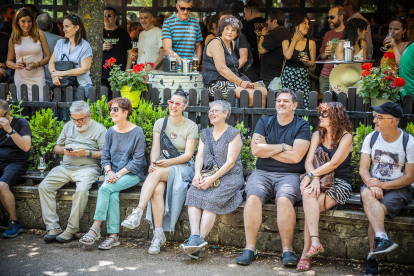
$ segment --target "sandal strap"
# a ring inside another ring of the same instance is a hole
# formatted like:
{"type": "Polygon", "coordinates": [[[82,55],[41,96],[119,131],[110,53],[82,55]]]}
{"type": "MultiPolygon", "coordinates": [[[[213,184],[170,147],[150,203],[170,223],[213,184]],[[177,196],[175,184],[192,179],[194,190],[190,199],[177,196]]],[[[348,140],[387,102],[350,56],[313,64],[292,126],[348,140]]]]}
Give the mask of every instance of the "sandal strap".
{"type": "Polygon", "coordinates": [[[105,244],[105,246],[109,247],[112,244],[116,242],[118,242],[118,238],[114,236],[109,236],[102,244],[102,245],[105,244]],[[114,240],[116,241],[113,241],[114,240]]]}
{"type": "Polygon", "coordinates": [[[96,235],[97,236],[101,235],[100,234],[100,230],[99,232],[95,229],[92,227],[90,227],[89,230],[92,230],[96,235]]]}
{"type": "Polygon", "coordinates": [[[96,236],[94,236],[88,233],[86,233],[82,238],[83,241],[85,239],[83,238],[88,238],[89,242],[94,242],[96,240],[96,236]]]}
{"type": "Polygon", "coordinates": [[[108,238],[108,239],[111,238],[115,241],[113,242],[118,242],[119,240],[119,236],[112,236],[111,234],[108,238]]]}

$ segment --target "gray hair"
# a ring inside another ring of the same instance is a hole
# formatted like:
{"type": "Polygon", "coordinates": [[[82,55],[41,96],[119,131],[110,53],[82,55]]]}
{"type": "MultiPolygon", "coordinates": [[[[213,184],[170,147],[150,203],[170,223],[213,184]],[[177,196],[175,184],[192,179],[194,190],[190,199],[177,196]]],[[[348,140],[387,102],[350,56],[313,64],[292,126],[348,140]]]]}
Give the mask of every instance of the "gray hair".
{"type": "Polygon", "coordinates": [[[6,112],[6,113],[10,111],[10,108],[8,103],[6,103],[8,102],[2,99],[0,99],[0,110],[2,110],[6,112]]]}
{"type": "Polygon", "coordinates": [[[209,105],[211,108],[214,105],[219,104],[222,108],[223,112],[228,112],[226,119],[226,121],[227,121],[231,114],[231,106],[229,102],[222,100],[215,100],[217,101],[210,102],[209,105]]]}
{"type": "Polygon", "coordinates": [[[194,1],[192,0],[177,0],[177,4],[181,3],[179,2],[182,1],[186,3],[191,3],[194,1]]]}
{"type": "Polygon", "coordinates": [[[40,30],[48,32],[49,31],[52,29],[53,23],[52,19],[48,13],[43,13],[39,15],[36,20],[38,26],[40,30]]]}
{"type": "Polygon", "coordinates": [[[84,113],[86,117],[87,116],[91,113],[89,105],[84,101],[74,101],[71,106],[70,109],[70,113],[73,114],[84,113]]]}
{"type": "Polygon", "coordinates": [[[147,13],[151,15],[151,17],[153,17],[153,13],[152,9],[145,7],[139,10],[139,14],[143,13],[147,13]]]}
{"type": "Polygon", "coordinates": [[[292,101],[294,103],[298,102],[297,101],[297,98],[296,93],[292,90],[287,88],[283,88],[277,93],[276,97],[276,101],[277,99],[280,94],[287,93],[291,95],[292,101]]]}

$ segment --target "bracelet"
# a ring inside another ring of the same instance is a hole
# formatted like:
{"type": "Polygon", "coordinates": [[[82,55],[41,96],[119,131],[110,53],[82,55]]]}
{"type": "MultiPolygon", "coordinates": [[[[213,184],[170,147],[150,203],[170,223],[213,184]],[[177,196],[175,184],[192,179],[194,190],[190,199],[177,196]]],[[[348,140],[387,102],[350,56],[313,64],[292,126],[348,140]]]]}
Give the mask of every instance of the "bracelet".
{"type": "Polygon", "coordinates": [[[282,143],[282,152],[285,152],[285,143],[282,143]]]}
{"type": "Polygon", "coordinates": [[[92,156],[92,150],[89,150],[89,156],[88,154],[87,158],[91,158],[92,156]]]}
{"type": "Polygon", "coordinates": [[[241,88],[241,85],[243,81],[243,79],[241,79],[241,81],[239,85],[241,88]]]}
{"type": "Polygon", "coordinates": [[[309,180],[313,180],[314,178],[313,174],[310,172],[309,172],[305,175],[311,179],[309,180]]]}
{"type": "Polygon", "coordinates": [[[106,175],[107,174],[111,171],[113,170],[110,169],[106,171],[106,175]]]}

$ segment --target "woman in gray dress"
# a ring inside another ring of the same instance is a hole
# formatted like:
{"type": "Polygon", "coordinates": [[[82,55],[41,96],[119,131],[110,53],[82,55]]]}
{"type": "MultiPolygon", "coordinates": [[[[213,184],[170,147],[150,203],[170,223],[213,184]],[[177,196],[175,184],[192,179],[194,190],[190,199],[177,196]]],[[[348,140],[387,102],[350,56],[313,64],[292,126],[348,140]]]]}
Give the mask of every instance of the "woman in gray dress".
{"type": "Polygon", "coordinates": [[[201,249],[209,243],[204,240],[209,233],[214,225],[216,214],[227,214],[233,212],[242,202],[242,195],[240,191],[244,184],[243,170],[241,160],[241,151],[243,143],[241,136],[240,131],[226,123],[231,113],[231,107],[229,103],[225,101],[215,101],[210,103],[210,109],[208,113],[211,124],[215,127],[204,129],[201,133],[195,165],[195,174],[192,182],[192,186],[188,189],[185,205],[188,205],[188,212],[191,230],[191,235],[187,243],[180,244],[180,248],[187,254],[197,260],[201,249]],[[219,170],[212,175],[203,178],[201,174],[202,169],[215,161],[219,170]],[[220,185],[215,188],[213,184],[216,180],[220,180],[220,185]]]}

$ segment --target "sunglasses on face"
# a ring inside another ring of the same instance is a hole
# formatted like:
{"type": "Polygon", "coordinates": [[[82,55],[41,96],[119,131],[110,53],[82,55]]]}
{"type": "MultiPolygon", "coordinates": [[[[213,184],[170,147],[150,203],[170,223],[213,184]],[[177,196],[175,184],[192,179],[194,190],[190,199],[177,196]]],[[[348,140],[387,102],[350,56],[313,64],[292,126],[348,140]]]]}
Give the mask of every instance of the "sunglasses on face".
{"type": "Polygon", "coordinates": [[[175,105],[176,107],[180,107],[185,105],[184,103],[180,102],[175,102],[172,100],[168,100],[167,102],[171,107],[171,105],[175,105]]]}
{"type": "Polygon", "coordinates": [[[110,18],[114,16],[111,14],[108,14],[104,15],[104,17],[107,17],[110,18]]]}
{"type": "Polygon", "coordinates": [[[319,113],[317,114],[318,118],[322,117],[323,118],[328,118],[328,115],[325,113],[319,113]]]}
{"type": "Polygon", "coordinates": [[[182,7],[179,6],[180,10],[184,12],[186,10],[189,12],[191,12],[193,8],[191,6],[190,8],[182,7]]]}
{"type": "Polygon", "coordinates": [[[112,111],[116,113],[119,111],[119,107],[109,107],[109,112],[113,112],[112,111]]]}
{"type": "Polygon", "coordinates": [[[329,20],[330,19],[332,20],[336,17],[338,16],[329,16],[329,20]]]}

